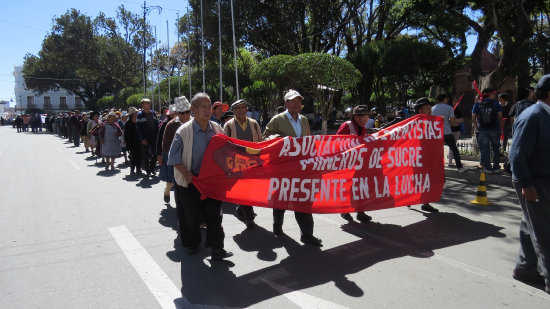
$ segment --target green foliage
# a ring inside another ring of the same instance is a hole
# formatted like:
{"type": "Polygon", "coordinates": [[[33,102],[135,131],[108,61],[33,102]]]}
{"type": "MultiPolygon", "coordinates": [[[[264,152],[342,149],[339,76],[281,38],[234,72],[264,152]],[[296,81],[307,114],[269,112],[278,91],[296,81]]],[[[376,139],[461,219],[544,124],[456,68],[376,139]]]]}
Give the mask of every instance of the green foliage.
{"type": "Polygon", "coordinates": [[[133,106],[137,108],[140,108],[141,106],[141,101],[143,98],[143,94],[141,93],[137,93],[128,97],[128,98],[126,101],[126,106],[128,107],[133,106]]]}
{"type": "Polygon", "coordinates": [[[96,107],[100,110],[108,109],[114,107],[115,107],[114,101],[114,96],[105,96],[107,97],[100,98],[96,103],[96,107]]]}
{"type": "Polygon", "coordinates": [[[106,95],[112,94],[126,87],[138,84],[140,80],[140,56],[137,50],[116,33],[116,24],[100,16],[98,20],[92,22],[91,18],[74,9],[55,19],[51,33],[45,38],[38,56],[28,54],[24,59],[23,71],[26,87],[40,93],[61,88],[66,89],[70,92],[83,98],[88,109],[94,109],[96,101],[106,95]]]}

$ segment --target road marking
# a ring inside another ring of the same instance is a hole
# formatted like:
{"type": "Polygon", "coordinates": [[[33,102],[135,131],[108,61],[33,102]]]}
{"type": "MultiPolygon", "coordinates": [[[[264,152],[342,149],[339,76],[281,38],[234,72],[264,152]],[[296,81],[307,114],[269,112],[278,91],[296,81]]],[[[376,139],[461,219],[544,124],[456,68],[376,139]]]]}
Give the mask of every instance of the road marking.
{"type": "Polygon", "coordinates": [[[80,170],[80,168],[75,162],[70,159],[67,159],[70,164],[77,170],[80,170]]]}
{"type": "Polygon", "coordinates": [[[301,308],[343,308],[348,308],[313,296],[308,294],[290,289],[284,286],[278,284],[274,282],[262,278],[260,280],[267,284],[301,308]]]}
{"type": "Polygon", "coordinates": [[[185,299],[180,290],[174,284],[166,274],[124,225],[123,226],[113,227],[108,229],[130,263],[147,286],[162,308],[185,308],[194,307],[185,299]]]}
{"type": "Polygon", "coordinates": [[[63,153],[63,150],[59,149],[61,148],[56,147],[56,150],[61,153],[63,153]]]}

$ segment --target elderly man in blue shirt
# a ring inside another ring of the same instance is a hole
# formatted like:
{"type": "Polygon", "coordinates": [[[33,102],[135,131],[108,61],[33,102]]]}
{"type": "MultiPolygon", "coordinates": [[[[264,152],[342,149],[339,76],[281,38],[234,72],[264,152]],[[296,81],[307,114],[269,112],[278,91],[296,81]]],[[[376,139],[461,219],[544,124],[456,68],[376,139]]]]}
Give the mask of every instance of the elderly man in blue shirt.
{"type": "Polygon", "coordinates": [[[222,223],[221,201],[210,198],[201,201],[201,194],[193,184],[193,176],[199,175],[203,157],[209,142],[214,135],[225,133],[220,125],[210,120],[212,111],[210,97],[205,93],[198,93],[191,99],[191,110],[194,114],[194,118],[181,126],[176,133],[172,142],[168,158],[168,164],[174,166],[174,176],[176,183],[175,197],[178,204],[183,205],[178,211],[179,231],[182,244],[187,254],[191,255],[197,253],[201,242],[200,219],[203,213],[207,229],[205,246],[212,248],[212,260],[220,260],[232,256],[231,252],[224,250],[224,234],[222,223]]]}
{"type": "Polygon", "coordinates": [[[520,250],[513,276],[517,280],[530,283],[545,285],[545,291],[550,294],[550,165],[548,161],[550,153],[550,74],[542,77],[534,90],[539,101],[523,111],[514,124],[513,131],[513,141],[509,155],[513,177],[513,184],[516,191],[523,214],[520,225],[520,250]]]}

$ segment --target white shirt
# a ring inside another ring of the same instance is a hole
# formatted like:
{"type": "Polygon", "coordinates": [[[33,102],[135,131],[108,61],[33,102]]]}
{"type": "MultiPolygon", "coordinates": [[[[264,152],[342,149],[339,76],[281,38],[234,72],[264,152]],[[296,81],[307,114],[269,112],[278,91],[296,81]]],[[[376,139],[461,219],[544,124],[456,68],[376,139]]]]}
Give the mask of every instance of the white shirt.
{"type": "Polygon", "coordinates": [[[444,135],[447,135],[452,134],[450,123],[449,119],[455,117],[454,113],[454,109],[450,105],[443,103],[438,103],[432,107],[431,114],[434,116],[439,116],[443,117],[444,121],[444,135]]]}
{"type": "Polygon", "coordinates": [[[365,125],[365,128],[369,129],[374,127],[374,121],[375,123],[374,119],[370,118],[369,118],[365,125]]]}
{"type": "Polygon", "coordinates": [[[290,122],[296,134],[296,137],[301,137],[301,126],[300,115],[298,114],[297,120],[294,120],[294,119],[291,115],[287,109],[286,111],[286,115],[290,122]]]}

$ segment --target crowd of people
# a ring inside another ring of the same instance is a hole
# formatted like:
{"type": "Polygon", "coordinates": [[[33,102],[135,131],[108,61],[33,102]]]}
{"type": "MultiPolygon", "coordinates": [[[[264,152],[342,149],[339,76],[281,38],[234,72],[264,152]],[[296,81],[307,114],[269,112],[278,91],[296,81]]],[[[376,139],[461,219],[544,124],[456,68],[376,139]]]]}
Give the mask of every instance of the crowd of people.
{"type": "MultiPolygon", "coordinates": [[[[196,93],[190,102],[184,97],[178,97],[160,116],[153,110],[149,99],[141,100],[141,110],[131,107],[126,111],[109,110],[102,113],[79,114],[78,110],[67,114],[47,116],[46,129],[67,139],[78,147],[82,141],[87,152],[102,158],[106,170],[116,170],[115,160],[121,156],[130,167],[130,173],[153,178],[159,166],[159,178],[166,183],[163,192],[163,200],[170,203],[170,193],[174,191],[178,222],[179,239],[187,254],[192,255],[198,252],[201,241],[201,226],[206,228],[205,246],[211,248],[212,260],[221,260],[234,255],[224,249],[224,232],[222,224],[221,201],[211,198],[203,199],[193,183],[193,176],[199,176],[203,156],[210,140],[215,134],[224,134],[230,137],[251,142],[258,142],[276,137],[303,137],[311,134],[309,120],[301,113],[303,96],[295,90],[288,90],[284,95],[285,105],[269,120],[258,113],[250,113],[248,103],[244,100],[235,101],[227,112],[220,101],[212,104],[207,93],[196,93]]],[[[550,75],[544,75],[534,89],[526,88],[518,90],[518,103],[511,105],[506,94],[499,95],[491,89],[484,89],[472,108],[472,124],[481,152],[480,168],[485,172],[492,173],[499,169],[500,143],[501,138],[506,149],[508,136],[513,133],[513,142],[509,151],[513,182],[523,213],[520,229],[520,252],[513,276],[517,280],[545,284],[546,292],[550,293],[550,166],[546,163],[546,156],[550,154],[550,75]],[[533,102],[535,94],[539,102],[533,102]],[[493,161],[491,166],[491,149],[493,161]]],[[[448,160],[450,166],[453,159],[458,172],[465,172],[456,143],[464,126],[464,119],[458,105],[460,100],[441,93],[434,106],[426,96],[415,101],[413,109],[416,114],[428,114],[443,117],[443,141],[450,148],[448,160]]],[[[372,112],[364,104],[353,108],[349,121],[342,123],[336,134],[364,136],[375,130],[396,124],[410,116],[409,109],[402,105],[396,110],[394,119],[384,124],[383,116],[372,112]]],[[[322,240],[314,236],[314,222],[312,214],[293,211],[301,232],[301,242],[307,245],[322,246],[322,240]]],[[[249,228],[254,228],[256,213],[251,205],[236,205],[236,216],[249,228]]],[[[273,209],[273,233],[277,238],[285,235],[283,228],[285,210],[273,209]]],[[[373,219],[363,211],[355,215],[359,222],[368,222],[373,219]]],[[[420,207],[424,211],[439,212],[427,202],[420,207]]],[[[353,221],[351,214],[341,214],[345,220],[353,221]]],[[[25,117],[21,117],[21,131],[25,126],[25,117]]],[[[27,117],[30,124],[33,117],[27,117]]]]}

